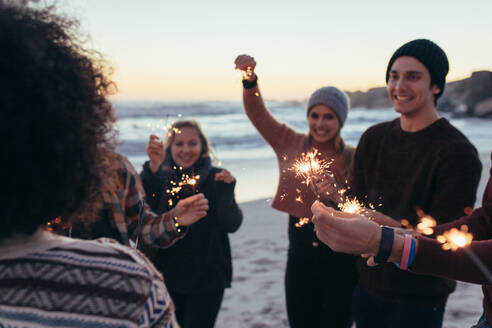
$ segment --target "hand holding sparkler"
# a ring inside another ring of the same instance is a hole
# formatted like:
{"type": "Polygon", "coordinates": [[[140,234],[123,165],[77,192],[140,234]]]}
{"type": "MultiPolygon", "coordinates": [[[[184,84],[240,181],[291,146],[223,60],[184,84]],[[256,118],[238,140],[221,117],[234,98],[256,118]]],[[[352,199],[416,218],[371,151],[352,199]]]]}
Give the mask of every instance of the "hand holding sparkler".
{"type": "Polygon", "coordinates": [[[229,184],[235,181],[235,179],[229,171],[225,169],[222,169],[220,172],[215,175],[215,181],[222,181],[228,184],[229,184]]]}
{"type": "Polygon", "coordinates": [[[148,145],[147,143],[146,151],[150,161],[149,165],[152,172],[155,173],[163,161],[165,156],[164,147],[163,143],[159,137],[155,135],[150,135],[148,145]]]}
{"type": "Polygon", "coordinates": [[[235,65],[235,69],[238,69],[242,71],[242,78],[250,82],[254,80],[256,77],[254,71],[256,64],[256,63],[253,57],[249,56],[250,55],[242,54],[244,55],[240,55],[234,60],[235,65]]]}
{"type": "Polygon", "coordinates": [[[367,254],[376,255],[378,251],[381,237],[381,227],[376,223],[359,214],[345,213],[326,206],[316,200],[311,207],[316,234],[319,239],[335,251],[353,254],[367,254]]]}
{"type": "Polygon", "coordinates": [[[208,199],[205,198],[203,194],[200,193],[181,200],[177,203],[173,210],[174,212],[173,214],[181,226],[188,226],[193,224],[205,216],[209,207],[208,203],[208,199]]]}

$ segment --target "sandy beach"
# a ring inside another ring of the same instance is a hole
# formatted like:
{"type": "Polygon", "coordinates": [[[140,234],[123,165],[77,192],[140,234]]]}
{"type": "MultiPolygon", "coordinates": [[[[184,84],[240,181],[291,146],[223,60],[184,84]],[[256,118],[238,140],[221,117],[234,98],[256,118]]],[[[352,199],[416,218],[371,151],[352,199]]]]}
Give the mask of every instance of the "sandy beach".
{"type": "MultiPolygon", "coordinates": [[[[231,289],[226,290],[225,296],[216,326],[218,328],[247,328],[288,327],[283,286],[287,252],[287,219],[286,214],[270,208],[269,199],[265,199],[240,204],[244,214],[243,226],[234,234],[230,235],[233,256],[234,276],[231,289]]],[[[482,312],[482,294],[480,286],[459,282],[457,289],[450,297],[446,309],[443,328],[467,328],[476,323],[482,312]]]]}

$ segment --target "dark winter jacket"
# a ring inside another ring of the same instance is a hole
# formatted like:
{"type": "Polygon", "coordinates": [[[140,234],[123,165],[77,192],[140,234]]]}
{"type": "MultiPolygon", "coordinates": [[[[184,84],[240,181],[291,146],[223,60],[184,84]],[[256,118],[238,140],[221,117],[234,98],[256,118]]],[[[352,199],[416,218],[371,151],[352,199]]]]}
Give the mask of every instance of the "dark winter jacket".
{"type": "Polygon", "coordinates": [[[209,209],[206,216],[192,225],[185,229],[186,236],[169,248],[156,250],[151,258],[156,267],[162,272],[168,289],[172,291],[187,294],[223,289],[230,286],[232,278],[232,261],[228,233],[236,232],[242,221],[242,212],[235,200],[234,194],[235,182],[228,184],[221,181],[215,181],[215,175],[222,169],[211,166],[210,158],[199,159],[194,166],[188,169],[180,170],[172,162],[167,165],[163,164],[155,174],[150,170],[148,161],[145,163],[141,176],[148,202],[152,209],[158,213],[163,213],[175,206],[178,201],[195,193],[203,193],[209,201],[209,209]],[[181,191],[173,195],[165,191],[173,186],[172,181],[179,183],[183,175],[194,176],[199,175],[198,184],[194,187],[184,186],[181,191]]]}

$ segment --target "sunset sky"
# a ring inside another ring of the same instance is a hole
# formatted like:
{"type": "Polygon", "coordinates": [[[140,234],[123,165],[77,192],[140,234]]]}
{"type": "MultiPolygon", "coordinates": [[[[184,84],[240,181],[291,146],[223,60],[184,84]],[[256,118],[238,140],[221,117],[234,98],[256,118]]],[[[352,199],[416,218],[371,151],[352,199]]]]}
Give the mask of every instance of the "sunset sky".
{"type": "Polygon", "coordinates": [[[256,0],[241,1],[227,0],[192,1],[164,0],[90,0],[70,1],[60,2],[60,10],[81,20],[81,30],[91,35],[90,46],[102,52],[115,69],[114,77],[120,89],[116,99],[183,100],[240,100],[241,93],[239,73],[235,71],[233,61],[238,54],[246,53],[254,56],[258,63],[257,71],[264,96],[269,99],[290,100],[302,100],[318,87],[325,85],[334,85],[349,91],[361,90],[384,85],[384,76],[387,63],[394,50],[405,42],[417,38],[428,38],[439,44],[447,53],[451,66],[448,81],[464,78],[477,70],[492,70],[492,45],[491,0],[450,1],[434,0],[393,1],[307,0],[298,1],[256,0]]]}

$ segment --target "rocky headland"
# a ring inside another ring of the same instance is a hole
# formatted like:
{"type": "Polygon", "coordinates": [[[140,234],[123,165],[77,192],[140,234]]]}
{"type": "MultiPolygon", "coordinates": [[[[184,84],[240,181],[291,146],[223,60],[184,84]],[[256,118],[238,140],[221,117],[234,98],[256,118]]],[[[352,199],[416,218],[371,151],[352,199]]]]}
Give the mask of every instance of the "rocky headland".
{"type": "MultiPolygon", "coordinates": [[[[443,94],[439,100],[437,107],[439,111],[450,112],[457,116],[472,116],[481,117],[492,116],[492,72],[488,71],[478,71],[472,73],[470,77],[465,79],[447,83],[443,94]]],[[[359,91],[353,92],[347,92],[351,100],[351,108],[365,108],[369,109],[382,108],[391,108],[391,103],[387,94],[386,87],[371,88],[366,92],[359,91]]]]}

